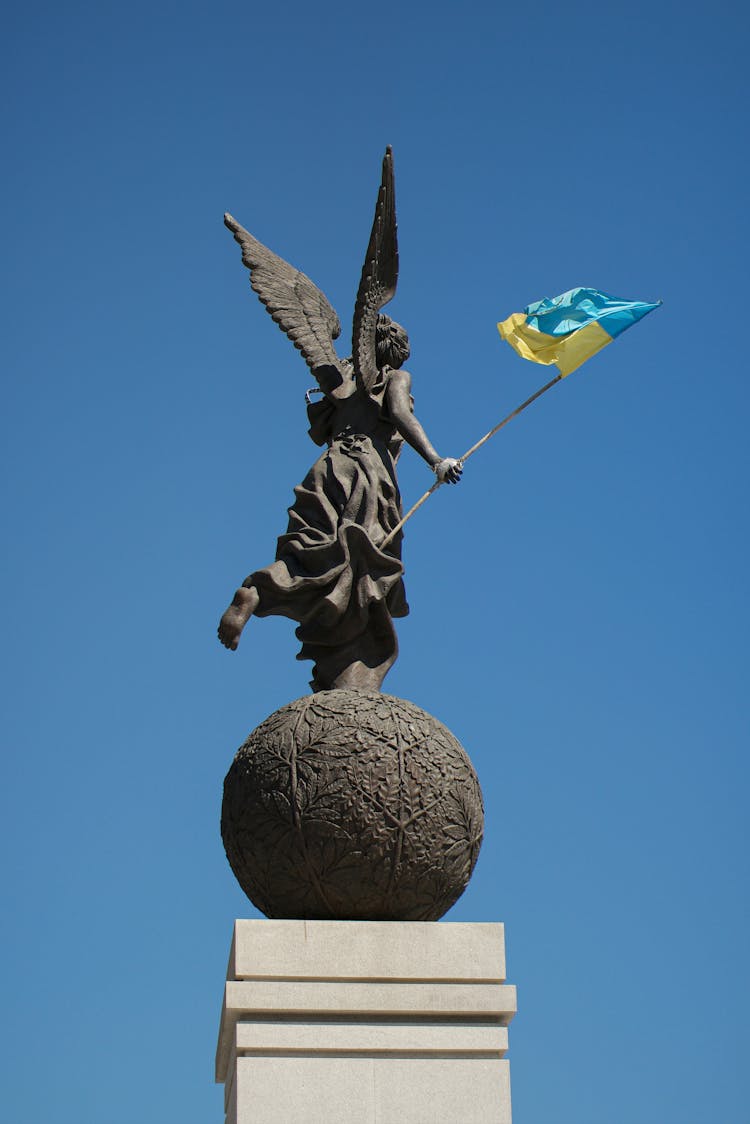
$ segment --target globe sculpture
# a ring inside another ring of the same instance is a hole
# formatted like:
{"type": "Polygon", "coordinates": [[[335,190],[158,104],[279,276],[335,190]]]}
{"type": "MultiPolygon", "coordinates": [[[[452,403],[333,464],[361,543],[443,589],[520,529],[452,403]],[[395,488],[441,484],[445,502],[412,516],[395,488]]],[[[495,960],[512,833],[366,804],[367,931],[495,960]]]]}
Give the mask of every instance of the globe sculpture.
{"type": "Polygon", "coordinates": [[[274,918],[403,920],[424,921],[439,919],[464,891],[476,862],[483,835],[483,805],[478,781],[465,750],[446,727],[413,703],[378,692],[338,689],[303,697],[275,712],[252,733],[237,754],[225,782],[222,816],[222,835],[228,859],[240,885],[259,910],[274,918]]]}

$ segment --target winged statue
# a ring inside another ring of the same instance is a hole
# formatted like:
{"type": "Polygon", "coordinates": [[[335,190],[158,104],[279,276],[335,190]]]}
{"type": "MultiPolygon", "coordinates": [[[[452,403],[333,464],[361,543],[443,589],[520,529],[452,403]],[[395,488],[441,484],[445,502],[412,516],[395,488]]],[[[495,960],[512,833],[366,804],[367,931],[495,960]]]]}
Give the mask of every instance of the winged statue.
{"type": "Polygon", "coordinates": [[[312,690],[317,691],[338,688],[379,689],[399,650],[393,620],[408,614],[401,557],[401,532],[391,535],[401,520],[401,501],[395,466],[405,441],[425,460],[441,482],[457,483],[463,470],[460,460],[439,456],[414,413],[410,376],[403,366],[410,354],[407,331],[380,311],[395,295],[399,272],[392,149],[386,148],[374,219],[354,308],[351,357],[340,359],[333,346],[341,331],[338,315],[317,285],[262,244],[228,214],[223,219],[239,245],[252,287],[274,320],[302,354],[320,390],[320,399],[308,402],[309,434],[324,450],[295,492],[286,533],[278,539],[275,562],[250,574],[236,592],[218,627],[219,640],[233,651],[250,616],[283,615],[298,623],[296,634],[302,645],[298,658],[314,660],[312,690]]]}

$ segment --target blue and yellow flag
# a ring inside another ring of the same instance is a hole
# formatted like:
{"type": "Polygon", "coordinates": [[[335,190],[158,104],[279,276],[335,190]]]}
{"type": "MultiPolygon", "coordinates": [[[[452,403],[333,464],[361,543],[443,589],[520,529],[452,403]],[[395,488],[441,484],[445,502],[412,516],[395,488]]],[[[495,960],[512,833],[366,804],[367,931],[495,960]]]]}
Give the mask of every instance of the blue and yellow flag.
{"type": "Polygon", "coordinates": [[[554,298],[545,298],[526,307],[523,313],[515,313],[497,325],[500,335],[524,358],[538,363],[556,366],[564,378],[624,331],[661,304],[625,300],[588,288],[575,288],[554,298]]]}

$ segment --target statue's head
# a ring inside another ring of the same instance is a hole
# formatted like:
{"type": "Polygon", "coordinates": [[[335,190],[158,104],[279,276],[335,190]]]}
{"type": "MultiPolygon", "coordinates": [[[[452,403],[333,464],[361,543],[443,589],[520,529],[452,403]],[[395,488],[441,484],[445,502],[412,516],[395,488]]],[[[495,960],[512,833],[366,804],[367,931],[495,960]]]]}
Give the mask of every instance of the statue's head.
{"type": "Polygon", "coordinates": [[[410,354],[410,349],[408,335],[403,327],[384,314],[380,314],[377,319],[376,332],[376,355],[378,367],[388,366],[398,369],[406,362],[410,354]]]}

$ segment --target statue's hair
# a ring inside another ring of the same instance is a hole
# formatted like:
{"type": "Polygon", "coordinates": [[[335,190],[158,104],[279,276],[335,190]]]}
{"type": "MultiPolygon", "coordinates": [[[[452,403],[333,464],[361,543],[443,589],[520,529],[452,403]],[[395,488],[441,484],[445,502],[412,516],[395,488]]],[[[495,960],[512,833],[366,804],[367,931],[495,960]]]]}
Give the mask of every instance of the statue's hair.
{"type": "Polygon", "coordinates": [[[400,368],[410,356],[410,348],[408,336],[404,328],[385,314],[379,314],[376,326],[376,352],[378,367],[382,367],[386,365],[396,368],[400,368]]]}

